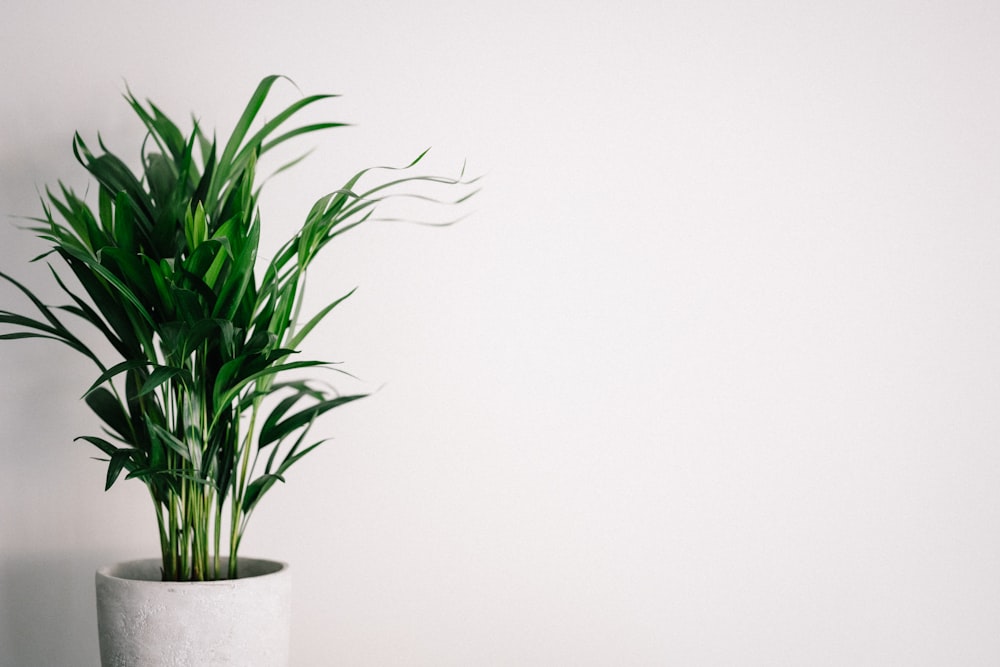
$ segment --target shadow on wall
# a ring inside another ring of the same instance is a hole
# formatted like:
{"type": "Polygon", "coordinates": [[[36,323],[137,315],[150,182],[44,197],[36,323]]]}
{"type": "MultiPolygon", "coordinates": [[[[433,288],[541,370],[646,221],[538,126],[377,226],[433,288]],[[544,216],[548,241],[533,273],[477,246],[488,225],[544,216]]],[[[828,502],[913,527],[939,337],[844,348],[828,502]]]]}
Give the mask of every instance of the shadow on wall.
{"type": "Polygon", "coordinates": [[[96,554],[0,556],[0,667],[87,666],[100,664],[97,636],[94,573],[99,564],[113,560],[96,554]]]}
{"type": "MultiPolygon", "coordinates": [[[[59,362],[71,354],[45,342],[0,341],[0,368],[8,379],[0,395],[4,400],[0,415],[5,426],[5,460],[3,480],[6,487],[0,525],[8,527],[0,536],[0,667],[86,667],[99,664],[93,573],[99,565],[114,560],[107,554],[82,551],[76,547],[57,554],[38,544],[18,543],[33,532],[24,526],[45,524],[49,535],[69,527],[53,525],[68,518],[54,518],[31,501],[34,496],[50,497],[65,492],[59,478],[53,479],[45,462],[52,457],[64,457],[73,445],[40,449],[37,442],[65,438],[65,433],[53,434],[52,406],[62,401],[77,400],[82,390],[77,384],[66,381],[67,368],[59,362]]],[[[47,186],[56,188],[59,177],[83,184],[82,170],[74,164],[71,149],[71,132],[53,132],[34,126],[27,136],[4,133],[0,166],[0,269],[38,290],[44,298],[58,294],[42,261],[31,266],[27,262],[48,246],[35,238],[32,232],[17,228],[28,224],[21,216],[40,215],[39,193],[47,186]]],[[[10,285],[0,287],[0,308],[31,313],[31,306],[10,285]]]]}

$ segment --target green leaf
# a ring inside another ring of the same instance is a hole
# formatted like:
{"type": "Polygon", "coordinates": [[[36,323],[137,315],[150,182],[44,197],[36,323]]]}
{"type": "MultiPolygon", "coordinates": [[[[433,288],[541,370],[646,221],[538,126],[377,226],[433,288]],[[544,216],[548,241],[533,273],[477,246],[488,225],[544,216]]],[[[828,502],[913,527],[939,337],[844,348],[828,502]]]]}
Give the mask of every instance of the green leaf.
{"type": "Polygon", "coordinates": [[[338,305],[349,297],[358,289],[354,288],[348,293],[329,304],[320,311],[289,340],[288,346],[292,348],[297,348],[304,339],[323,318],[338,305]]]}
{"type": "Polygon", "coordinates": [[[41,333],[25,332],[17,332],[2,336],[6,339],[29,338],[49,338],[64,343],[92,360],[99,366],[103,368],[99,359],[87,346],[74,336],[68,330],[55,315],[52,310],[46,306],[28,289],[8,275],[0,272],[0,278],[7,280],[28,297],[49,323],[49,326],[42,322],[6,311],[0,311],[0,323],[12,325],[36,330],[41,333]]]}
{"type": "Polygon", "coordinates": [[[155,285],[140,256],[116,247],[105,247],[99,251],[100,265],[112,270],[117,269],[115,275],[138,297],[142,297],[144,309],[150,301],[156,300],[157,293],[155,285]]]}
{"type": "Polygon", "coordinates": [[[170,265],[165,259],[158,262],[147,256],[143,255],[141,259],[150,282],[155,291],[152,299],[159,320],[168,320],[174,318],[176,309],[171,288],[173,284],[168,284],[167,276],[170,272],[170,265]]]}
{"type": "Polygon", "coordinates": [[[107,189],[103,188],[99,188],[98,194],[99,206],[99,215],[102,227],[107,234],[111,234],[114,229],[114,204],[111,196],[107,189]]]}
{"type": "Polygon", "coordinates": [[[69,306],[62,306],[63,310],[74,314],[88,322],[98,329],[119,353],[123,357],[129,357],[131,351],[122,339],[115,335],[101,315],[68,288],[55,270],[50,266],[50,271],[59,286],[76,304],[77,308],[73,309],[69,306]]]}
{"type": "Polygon", "coordinates": [[[99,387],[116,376],[129,370],[148,366],[149,362],[144,359],[138,360],[125,360],[117,364],[102,373],[88,389],[83,396],[85,398],[99,387]]]}
{"type": "Polygon", "coordinates": [[[280,438],[280,434],[277,438],[271,436],[275,432],[280,421],[297,402],[310,395],[303,391],[299,391],[292,395],[285,398],[277,404],[268,416],[262,426],[258,440],[258,448],[261,449],[280,438]]]}
{"type": "Polygon", "coordinates": [[[251,482],[247,487],[244,494],[241,506],[244,513],[248,513],[252,511],[263,495],[278,481],[284,482],[285,480],[279,474],[264,474],[251,482]]]}
{"type": "MultiPolygon", "coordinates": [[[[123,191],[118,193],[115,199],[114,214],[114,237],[118,247],[133,252],[137,251],[136,236],[138,222],[134,210],[134,204],[128,193],[123,191]]],[[[144,232],[143,226],[139,225],[139,231],[144,232]]]]}
{"type": "Polygon", "coordinates": [[[91,174],[97,181],[114,193],[124,192],[131,198],[132,202],[138,206],[138,211],[147,222],[151,219],[152,203],[140,183],[124,163],[118,157],[108,153],[95,157],[89,150],[78,133],[74,138],[74,152],[78,160],[91,174]]]}
{"type": "MultiPolygon", "coordinates": [[[[143,303],[131,288],[93,257],[75,253],[65,248],[67,254],[72,255],[84,264],[90,272],[110,284],[133,308],[133,312],[149,324],[153,324],[152,318],[143,303]]],[[[101,295],[92,296],[96,302],[101,295]]]]}
{"type": "Polygon", "coordinates": [[[87,394],[84,400],[88,405],[105,423],[108,427],[126,442],[131,442],[130,434],[132,430],[129,417],[121,403],[110,391],[103,387],[98,387],[87,394]]]}
{"type": "Polygon", "coordinates": [[[132,353],[140,350],[139,334],[134,328],[123,305],[116,297],[117,293],[113,292],[102,279],[91,270],[86,263],[78,259],[67,251],[61,248],[59,254],[71,269],[77,279],[93,302],[95,309],[99,311],[120,340],[127,351],[122,353],[125,358],[139,355],[132,353]]]}
{"type": "MultiPolygon", "coordinates": [[[[258,439],[258,448],[263,448],[282,439],[292,432],[307,425],[318,416],[336,407],[366,397],[367,394],[343,396],[323,401],[300,411],[281,421],[269,418],[262,429],[258,439]]],[[[287,410],[290,406],[285,399],[279,406],[287,410]]],[[[283,412],[279,417],[283,416],[283,412]]]]}
{"type": "Polygon", "coordinates": [[[115,451],[111,456],[108,466],[105,491],[109,490],[118,478],[123,468],[127,468],[131,469],[132,455],[135,450],[122,448],[115,451]]]}
{"type": "Polygon", "coordinates": [[[220,159],[222,164],[229,164],[232,160],[266,98],[273,84],[281,77],[277,75],[270,75],[261,80],[251,97],[233,131],[220,159]]]}
{"type": "Polygon", "coordinates": [[[102,438],[94,436],[80,436],[74,440],[84,440],[98,447],[101,451],[110,456],[120,448],[117,446],[102,438]]]}
{"type": "MultiPolygon", "coordinates": [[[[248,384],[260,380],[266,379],[285,371],[301,368],[326,365],[326,362],[314,361],[301,361],[271,366],[241,379],[222,393],[218,393],[220,388],[216,387],[217,397],[215,401],[216,410],[220,411],[234,401],[248,384]]],[[[221,415],[218,411],[212,420],[214,425],[221,415]]]]}
{"type": "Polygon", "coordinates": [[[180,376],[184,383],[188,386],[192,385],[192,380],[185,369],[181,368],[165,366],[158,366],[154,368],[138,393],[140,397],[150,393],[166,382],[180,376]]]}
{"type": "Polygon", "coordinates": [[[13,278],[5,273],[0,272],[0,278],[9,282],[21,291],[29,299],[48,321],[53,326],[45,328],[51,331],[61,331],[66,329],[48,307],[43,304],[29,289],[13,278]]]}
{"type": "Polygon", "coordinates": [[[202,202],[198,201],[195,209],[193,213],[190,209],[186,209],[184,231],[189,251],[194,251],[208,236],[208,230],[205,212],[202,202]]]}
{"type": "Polygon", "coordinates": [[[172,433],[165,428],[154,422],[147,422],[147,425],[153,438],[180,456],[185,460],[191,462],[192,460],[191,453],[185,443],[172,433]]]}
{"type": "Polygon", "coordinates": [[[120,475],[123,469],[130,471],[134,470],[137,466],[135,458],[142,458],[142,452],[133,448],[119,448],[105,439],[93,436],[80,436],[75,440],[84,440],[96,446],[103,452],[109,456],[105,490],[109,490],[120,475]]]}
{"type": "Polygon", "coordinates": [[[222,286],[212,316],[229,320],[233,318],[239,307],[254,277],[253,272],[259,239],[259,220],[255,220],[247,229],[246,241],[238,255],[233,258],[233,263],[229,278],[222,286]]]}

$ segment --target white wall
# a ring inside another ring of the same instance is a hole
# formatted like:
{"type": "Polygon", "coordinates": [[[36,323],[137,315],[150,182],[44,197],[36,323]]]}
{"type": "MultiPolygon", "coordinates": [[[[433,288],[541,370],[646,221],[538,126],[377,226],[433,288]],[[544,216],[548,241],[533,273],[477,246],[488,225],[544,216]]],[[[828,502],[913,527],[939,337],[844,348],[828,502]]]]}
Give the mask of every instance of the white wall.
{"type": "MultiPolygon", "coordinates": [[[[448,231],[393,225],[362,230],[331,252],[316,298],[361,286],[309,349],[343,361],[378,395],[330,416],[321,428],[337,439],[291,475],[256,515],[244,552],[288,560],[296,570],[295,665],[993,666],[1000,663],[1000,186],[1000,4],[970,1],[886,2],[494,2],[14,2],[5,3],[0,29],[0,211],[33,215],[36,185],[85,182],[69,151],[73,130],[126,147],[139,136],[120,95],[125,82],[178,117],[194,111],[225,131],[261,75],[288,73],[304,92],[344,93],[328,110],[359,126],[329,134],[298,176],[274,183],[263,207],[272,240],[289,234],[313,199],[368,163],[401,163],[433,144],[432,165],[446,171],[469,156],[471,170],[488,174],[473,217],[448,231]]],[[[74,438],[97,427],[78,399],[94,372],[68,351],[31,342],[0,346],[0,665],[18,667],[98,664],[91,573],[101,563],[155,553],[155,529],[142,487],[101,490],[104,470],[74,438]]],[[[6,223],[0,227],[1,266],[37,287],[49,284],[43,267],[24,264],[43,247],[6,223]]],[[[0,308],[16,304],[6,289],[0,308]]]]}

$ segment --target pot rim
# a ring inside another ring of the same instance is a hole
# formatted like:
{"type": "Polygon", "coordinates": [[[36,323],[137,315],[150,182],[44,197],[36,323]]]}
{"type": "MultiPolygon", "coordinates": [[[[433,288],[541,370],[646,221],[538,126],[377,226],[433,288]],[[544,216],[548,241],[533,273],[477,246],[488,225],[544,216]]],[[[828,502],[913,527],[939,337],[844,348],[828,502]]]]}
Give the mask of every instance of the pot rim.
{"type": "MultiPolygon", "coordinates": [[[[288,563],[281,561],[239,556],[238,561],[241,573],[236,579],[222,579],[202,581],[162,581],[162,560],[158,558],[135,559],[117,562],[99,567],[96,572],[97,578],[109,581],[136,582],[151,584],[218,586],[232,585],[234,581],[259,580],[288,574],[290,567],[288,563]]],[[[220,565],[226,570],[229,561],[229,557],[220,557],[220,565]]]]}

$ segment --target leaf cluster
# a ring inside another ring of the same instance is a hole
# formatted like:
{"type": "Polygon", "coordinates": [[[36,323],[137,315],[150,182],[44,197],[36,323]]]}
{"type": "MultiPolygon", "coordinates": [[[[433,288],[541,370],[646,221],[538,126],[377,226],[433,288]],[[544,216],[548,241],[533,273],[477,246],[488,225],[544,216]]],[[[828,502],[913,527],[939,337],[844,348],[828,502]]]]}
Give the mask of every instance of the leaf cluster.
{"type": "MultiPolygon", "coordinates": [[[[32,303],[37,315],[0,311],[3,339],[35,337],[60,341],[95,362],[100,372],[84,396],[87,404],[103,421],[104,433],[81,437],[102,451],[108,463],[107,489],[123,474],[146,483],[156,506],[166,578],[206,578],[212,549],[217,564],[224,502],[229,501],[231,564],[250,515],[264,494],[299,460],[323,442],[306,438],[316,418],[363,395],[339,395],[312,382],[287,378],[289,371],[330,365],[296,357],[301,342],[348,294],[335,299],[303,323],[299,319],[306,271],[328,242],[372,217],[376,205],[409,183],[469,184],[461,178],[405,175],[359,190],[368,168],[315,202],[301,227],[264,263],[258,263],[261,224],[256,173],[260,158],[294,138],[342,126],[343,122],[298,123],[301,112],[331,95],[304,95],[262,123],[257,118],[278,76],[261,80],[228,139],[219,143],[196,123],[186,136],[153,102],[141,102],[129,92],[125,98],[148,132],[141,151],[141,172],[135,173],[99,139],[96,149],[75,135],[73,153],[98,185],[96,210],[65,184],[47,192],[31,230],[52,244],[51,251],[73,275],[78,288],[53,268],[52,276],[70,302],[56,307],[46,305],[12,275],[0,274],[32,303]],[[114,352],[109,359],[84,342],[66,322],[93,326],[114,352]]],[[[416,166],[423,154],[402,170],[416,166]]]]}

